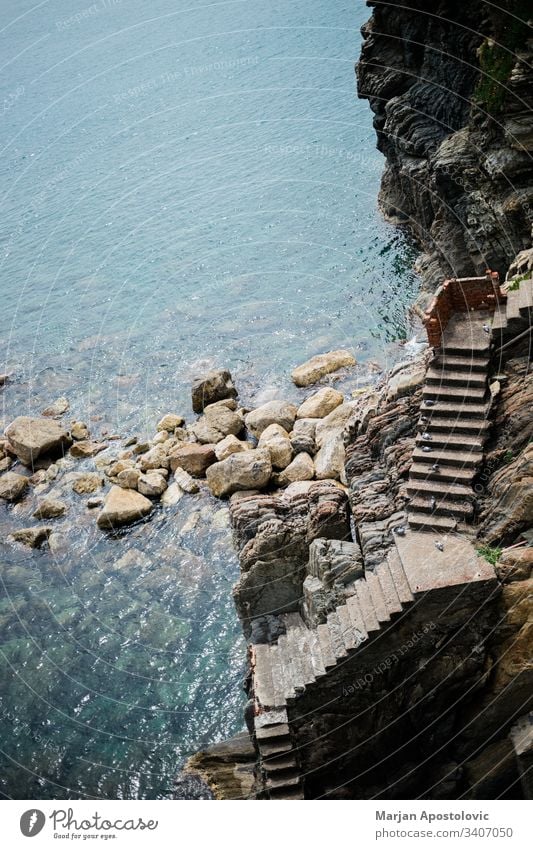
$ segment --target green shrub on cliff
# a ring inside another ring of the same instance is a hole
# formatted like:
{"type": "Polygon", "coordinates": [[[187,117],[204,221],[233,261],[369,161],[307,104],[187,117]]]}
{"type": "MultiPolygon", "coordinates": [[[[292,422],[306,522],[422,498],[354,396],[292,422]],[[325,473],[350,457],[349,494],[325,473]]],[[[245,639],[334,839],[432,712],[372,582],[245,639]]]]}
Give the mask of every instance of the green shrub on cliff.
{"type": "Polygon", "coordinates": [[[494,10],[493,25],[493,36],[484,41],[478,51],[481,76],[474,93],[474,102],[485,109],[489,114],[494,115],[501,111],[507,94],[506,86],[516,61],[516,52],[525,42],[529,29],[527,21],[531,11],[530,0],[511,0],[506,5],[507,9],[494,10]]]}

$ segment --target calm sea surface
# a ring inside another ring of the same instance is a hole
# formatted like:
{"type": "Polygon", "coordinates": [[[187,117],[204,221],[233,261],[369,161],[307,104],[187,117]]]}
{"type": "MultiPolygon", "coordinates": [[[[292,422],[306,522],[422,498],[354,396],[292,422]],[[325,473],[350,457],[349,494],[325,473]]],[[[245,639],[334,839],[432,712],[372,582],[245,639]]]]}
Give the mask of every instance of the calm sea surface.
{"type": "MultiPolygon", "coordinates": [[[[340,347],[351,348],[362,367],[341,386],[352,390],[369,378],[364,363],[397,360],[407,331],[403,314],[416,289],[411,250],[379,216],[376,204],[381,165],[367,104],[356,99],[353,66],[360,50],[359,28],[369,14],[361,0],[233,0],[213,3],[185,0],[44,0],[3,0],[0,27],[0,153],[1,371],[12,375],[1,395],[0,425],[20,414],[36,414],[61,394],[70,399],[70,416],[90,422],[94,433],[151,434],[159,416],[170,410],[192,417],[189,396],[191,377],[205,367],[229,366],[245,404],[279,393],[295,400],[301,397],[289,381],[290,368],[317,352],[340,347]]],[[[230,594],[238,572],[225,505],[198,494],[184,500],[116,539],[106,538],[73,502],[70,516],[57,522],[69,545],[55,556],[14,548],[4,541],[10,529],[31,524],[32,503],[0,508],[1,599],[0,604],[0,793],[17,798],[165,798],[182,760],[195,749],[242,729],[244,647],[230,594]]]]}

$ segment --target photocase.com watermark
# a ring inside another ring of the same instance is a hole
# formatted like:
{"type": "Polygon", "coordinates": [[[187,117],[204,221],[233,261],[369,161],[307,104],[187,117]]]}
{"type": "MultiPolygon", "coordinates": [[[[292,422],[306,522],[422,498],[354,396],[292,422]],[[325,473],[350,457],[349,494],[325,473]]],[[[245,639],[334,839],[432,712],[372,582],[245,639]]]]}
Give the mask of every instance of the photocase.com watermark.
{"type": "Polygon", "coordinates": [[[305,144],[296,143],[292,144],[268,144],[264,146],[264,152],[268,154],[290,155],[295,154],[301,154],[317,156],[324,158],[334,158],[343,159],[350,162],[381,173],[382,169],[382,163],[371,159],[366,153],[324,144],[305,144]]]}
{"type": "MultiPolygon", "coordinates": [[[[89,818],[76,819],[72,808],[54,810],[47,816],[54,833],[53,837],[84,840],[88,837],[98,837],[105,840],[116,838],[118,832],[145,831],[153,831],[157,829],[159,824],[158,820],[149,819],[145,821],[142,817],[122,818],[112,820],[102,816],[97,811],[89,818]]],[[[47,818],[40,809],[27,809],[20,818],[20,830],[25,837],[33,837],[39,834],[45,826],[47,818]]]]}
{"type": "Polygon", "coordinates": [[[40,833],[44,826],[46,821],[46,818],[43,812],[37,809],[30,809],[22,814],[20,821],[20,829],[23,835],[27,837],[33,837],[40,833]]]}
{"type": "Polygon", "coordinates": [[[405,642],[378,664],[350,685],[343,685],[342,694],[344,696],[353,695],[355,692],[371,685],[377,676],[384,674],[415,646],[426,635],[436,627],[435,622],[429,622],[420,630],[414,633],[410,639],[405,642]]]}

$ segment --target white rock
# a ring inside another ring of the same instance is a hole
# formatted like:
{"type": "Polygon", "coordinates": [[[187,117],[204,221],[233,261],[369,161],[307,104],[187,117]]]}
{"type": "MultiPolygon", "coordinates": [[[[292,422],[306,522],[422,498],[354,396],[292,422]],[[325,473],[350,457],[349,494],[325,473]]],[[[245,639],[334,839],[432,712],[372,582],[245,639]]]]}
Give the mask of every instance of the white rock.
{"type": "Polygon", "coordinates": [[[215,450],[215,454],[218,461],[222,461],[231,455],[231,454],[240,452],[251,449],[249,443],[240,440],[235,436],[230,434],[222,440],[216,444],[215,450]]]}
{"type": "Polygon", "coordinates": [[[293,456],[293,450],[288,433],[283,427],[278,424],[270,424],[262,433],[259,439],[258,446],[259,449],[265,448],[269,451],[273,468],[279,470],[285,469],[291,461],[293,456]]]}
{"type": "Polygon", "coordinates": [[[248,413],[245,418],[246,428],[258,439],[264,430],[271,424],[278,424],[288,432],[292,429],[296,417],[297,409],[295,405],[281,400],[271,401],[248,413]]]}
{"type": "Polygon", "coordinates": [[[174,472],[174,480],[182,490],[190,494],[193,494],[199,492],[199,485],[191,475],[181,467],[177,467],[174,472]]]}
{"type": "Polygon", "coordinates": [[[165,506],[173,506],[179,502],[185,493],[177,483],[171,483],[161,497],[161,504],[165,506]]]}
{"type": "Polygon", "coordinates": [[[225,496],[240,490],[251,490],[264,488],[269,482],[272,472],[272,466],[269,451],[262,449],[246,451],[241,453],[233,454],[225,460],[214,464],[207,469],[207,482],[213,494],[218,497],[225,496]]]}
{"type": "Polygon", "coordinates": [[[339,480],[344,477],[344,468],[345,452],[343,440],[341,434],[332,433],[323,440],[322,445],[318,453],[315,457],[315,474],[317,479],[332,479],[339,480]]]}
{"type": "Polygon", "coordinates": [[[152,502],[143,495],[135,491],[123,489],[118,486],[113,486],[105,499],[104,505],[97,519],[98,526],[107,529],[111,529],[134,522],[148,515],[153,508],[152,502]]]}
{"type": "Polygon", "coordinates": [[[356,406],[356,402],[348,402],[339,406],[323,419],[318,422],[316,427],[315,436],[317,447],[321,447],[325,440],[333,433],[340,434],[344,429],[348,421],[353,414],[356,406]]]}
{"type": "Polygon", "coordinates": [[[277,481],[279,486],[283,487],[298,481],[309,481],[313,479],[315,473],[315,469],[313,459],[306,453],[303,452],[298,454],[286,468],[278,476],[277,481]]]}
{"type": "Polygon", "coordinates": [[[344,402],[344,397],[342,393],[330,387],[324,387],[305,400],[300,406],[297,413],[298,419],[313,418],[323,418],[344,402]]]}
{"type": "Polygon", "coordinates": [[[292,379],[297,386],[304,387],[316,383],[319,379],[328,374],[343,368],[355,365],[356,361],[352,354],[348,351],[342,350],[337,350],[318,355],[294,369],[292,373],[292,379]]]}
{"type": "Polygon", "coordinates": [[[143,495],[154,498],[159,498],[167,488],[167,484],[164,477],[154,472],[150,472],[145,475],[141,475],[138,480],[137,489],[143,495]]]}

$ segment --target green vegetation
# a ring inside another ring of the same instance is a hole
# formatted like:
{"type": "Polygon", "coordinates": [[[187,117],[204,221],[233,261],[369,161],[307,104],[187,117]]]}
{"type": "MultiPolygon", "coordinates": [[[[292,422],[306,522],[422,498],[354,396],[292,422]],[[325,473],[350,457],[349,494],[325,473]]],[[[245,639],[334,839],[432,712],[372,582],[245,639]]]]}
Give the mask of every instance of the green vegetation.
{"type": "Polygon", "coordinates": [[[531,279],[531,272],[529,272],[514,278],[513,278],[512,282],[506,287],[507,291],[515,291],[519,289],[521,283],[527,280],[531,279]]]}
{"type": "Polygon", "coordinates": [[[495,115],[502,109],[507,93],[506,86],[516,59],[516,52],[525,42],[529,29],[527,23],[530,12],[530,0],[510,0],[507,11],[500,9],[494,11],[493,24],[493,37],[485,40],[479,49],[479,65],[482,73],[474,94],[474,101],[491,115],[495,115]]]}
{"type": "Polygon", "coordinates": [[[488,561],[491,565],[495,566],[499,560],[502,553],[502,549],[497,547],[492,547],[488,545],[483,545],[476,549],[478,554],[488,561]]]}

